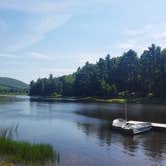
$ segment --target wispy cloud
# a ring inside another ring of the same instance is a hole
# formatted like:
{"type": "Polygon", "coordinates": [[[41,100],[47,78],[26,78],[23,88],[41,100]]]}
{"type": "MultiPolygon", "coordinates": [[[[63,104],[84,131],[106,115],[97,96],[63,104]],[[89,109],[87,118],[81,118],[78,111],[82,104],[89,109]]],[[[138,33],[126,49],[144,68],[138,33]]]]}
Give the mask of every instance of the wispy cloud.
{"type": "MultiPolygon", "coordinates": [[[[78,66],[82,66],[87,61],[94,63],[101,57],[104,57],[111,50],[111,56],[118,56],[129,49],[133,49],[140,53],[152,43],[155,43],[162,46],[166,46],[166,25],[164,22],[165,16],[162,12],[158,11],[157,15],[153,18],[153,14],[156,8],[156,4],[159,4],[159,9],[163,3],[152,2],[147,14],[147,7],[149,7],[149,3],[145,2],[144,7],[146,10],[142,10],[142,6],[143,0],[136,2],[131,0],[127,0],[124,2],[121,0],[92,0],[88,1],[76,0],[0,0],[0,57],[2,62],[1,65],[0,74],[7,73],[12,76],[13,73],[21,78],[28,80],[41,76],[45,76],[50,73],[57,75],[72,73],[78,66]],[[149,24],[145,25],[145,21],[149,20],[149,24]],[[145,14],[146,14],[146,19],[142,19],[145,14]],[[156,20],[161,24],[155,24],[156,20]],[[134,9],[136,3],[139,5],[134,9]],[[141,15],[137,12],[141,10],[141,15]],[[123,11],[123,15],[118,12],[123,11]]],[[[162,10],[164,13],[164,4],[162,10]]]]}
{"type": "Polygon", "coordinates": [[[93,52],[89,53],[91,52],[85,52],[80,54],[79,52],[75,57],[76,57],[76,61],[77,61],[80,66],[81,64],[81,66],[87,62],[94,63],[96,63],[99,59],[100,58],[104,56],[104,54],[103,53],[95,52],[97,53],[93,52]]]}
{"type": "Polygon", "coordinates": [[[42,14],[45,13],[55,13],[60,12],[60,13],[65,10],[69,11],[68,10],[74,5],[75,5],[76,1],[74,0],[70,0],[66,1],[62,0],[63,1],[45,0],[27,0],[29,1],[21,0],[1,0],[0,3],[0,8],[3,9],[13,10],[25,12],[32,13],[42,14]]]}
{"type": "MultiPolygon", "coordinates": [[[[13,52],[26,48],[42,40],[46,37],[48,33],[53,31],[62,26],[69,21],[72,16],[72,14],[71,10],[76,1],[71,0],[67,1],[68,2],[62,1],[51,1],[53,0],[41,1],[38,0],[34,1],[30,0],[26,1],[20,0],[3,0],[1,1],[0,2],[0,9],[3,9],[3,11],[8,11],[10,10],[18,12],[25,13],[25,20],[19,20],[23,22],[18,22],[18,26],[20,30],[16,37],[15,32],[15,30],[10,28],[9,29],[6,33],[7,34],[3,36],[8,36],[8,34],[12,35],[14,37],[10,38],[3,39],[7,40],[8,46],[2,50],[13,52]]],[[[4,25],[9,26],[4,28],[7,29],[13,26],[13,22],[10,18],[10,20],[4,20],[7,18],[3,18],[1,19],[0,20],[0,30],[2,33],[2,29],[4,25]],[[5,25],[5,21],[9,22],[5,25]]]]}
{"type": "Polygon", "coordinates": [[[14,54],[2,53],[0,53],[0,57],[3,58],[7,59],[10,58],[17,58],[18,56],[14,54]]]}
{"type": "MultiPolygon", "coordinates": [[[[101,8],[105,5],[109,5],[117,1],[118,0],[93,0],[89,1],[75,0],[1,0],[0,3],[0,9],[5,9],[19,11],[29,13],[37,14],[56,13],[62,13],[65,11],[66,13],[70,13],[74,10],[77,10],[78,8],[77,7],[81,7],[81,9],[85,10],[84,6],[85,7],[95,6],[100,5],[97,7],[101,8]]],[[[79,9],[80,10],[80,8],[79,9]]]]}
{"type": "Polygon", "coordinates": [[[120,43],[118,44],[118,48],[123,49],[131,49],[135,47],[136,41],[130,40],[126,41],[128,42],[120,43]]]}
{"type": "Polygon", "coordinates": [[[33,59],[46,60],[50,60],[50,56],[47,55],[42,53],[36,52],[33,52],[26,54],[29,55],[27,56],[33,59]]]}
{"type": "Polygon", "coordinates": [[[88,61],[88,62],[93,63],[97,62],[99,58],[100,58],[102,54],[103,56],[103,53],[96,52],[96,53],[94,52],[89,53],[91,52],[76,53],[71,53],[71,52],[67,54],[67,56],[65,56],[65,54],[62,53],[58,55],[59,54],[47,54],[39,52],[28,52],[30,53],[25,53],[26,57],[34,60],[39,60],[43,61],[41,60],[48,61],[57,61],[63,63],[64,61],[68,61],[68,62],[72,61],[78,64],[75,66],[79,67],[77,66],[82,66],[84,64],[88,61]]]}
{"type": "Polygon", "coordinates": [[[162,23],[158,24],[150,24],[146,25],[143,27],[138,28],[134,29],[127,29],[127,30],[123,32],[123,36],[122,40],[115,45],[116,49],[122,50],[120,51],[122,52],[126,51],[129,49],[134,49],[139,53],[140,53],[149,46],[153,43],[161,46],[166,47],[166,35],[165,28],[166,30],[166,25],[165,23],[162,23]]]}
{"type": "Polygon", "coordinates": [[[27,26],[30,27],[25,31],[23,33],[17,40],[16,43],[11,46],[8,47],[7,50],[12,51],[17,51],[24,48],[28,47],[42,40],[46,37],[48,33],[53,31],[63,25],[70,19],[71,15],[57,15],[55,16],[44,16],[41,18],[37,19],[34,21],[30,23],[31,24],[27,26]]]}
{"type": "MultiPolygon", "coordinates": [[[[88,2],[86,2],[79,0],[60,0],[62,1],[56,0],[27,0],[29,1],[23,0],[1,0],[0,3],[0,9],[4,11],[9,11],[16,12],[14,11],[21,13],[18,15],[24,15],[27,17],[23,20],[19,21],[17,26],[19,27],[20,31],[16,36],[15,31],[15,30],[11,28],[5,33],[4,37],[4,40],[6,40],[6,44],[1,43],[2,47],[1,46],[2,50],[10,52],[16,52],[34,45],[44,39],[47,35],[49,33],[64,25],[72,18],[73,14],[77,11],[77,12],[81,10],[83,11],[89,9],[90,6],[98,6],[99,8],[103,5],[111,4],[110,3],[115,0],[113,0],[107,1],[109,0],[92,0],[88,2]],[[5,37],[5,36],[9,36],[9,33],[12,38],[8,37],[5,37]],[[25,24],[25,26],[22,25],[25,24]]],[[[9,26],[4,29],[8,29],[8,27],[13,27],[13,21],[11,20],[7,20],[8,24],[5,25],[9,26]]],[[[2,22],[6,22],[6,18],[2,18],[2,22]]],[[[1,20],[0,22],[0,31],[1,29],[1,20]]]]}

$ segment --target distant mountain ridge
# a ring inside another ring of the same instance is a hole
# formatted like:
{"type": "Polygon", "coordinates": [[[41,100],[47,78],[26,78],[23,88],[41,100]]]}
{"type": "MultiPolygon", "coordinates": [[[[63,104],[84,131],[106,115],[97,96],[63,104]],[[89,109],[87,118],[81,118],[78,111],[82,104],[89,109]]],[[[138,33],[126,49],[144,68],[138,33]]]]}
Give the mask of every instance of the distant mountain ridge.
{"type": "Polygon", "coordinates": [[[28,89],[28,87],[29,85],[19,80],[7,77],[0,77],[0,89],[3,90],[9,90],[13,89],[18,90],[28,89]]]}

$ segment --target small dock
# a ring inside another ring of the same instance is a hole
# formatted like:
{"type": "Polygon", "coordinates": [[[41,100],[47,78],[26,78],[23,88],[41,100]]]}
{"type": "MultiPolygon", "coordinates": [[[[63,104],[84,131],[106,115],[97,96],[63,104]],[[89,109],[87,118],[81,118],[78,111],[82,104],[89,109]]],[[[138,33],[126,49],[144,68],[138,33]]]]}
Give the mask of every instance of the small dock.
{"type": "MultiPolygon", "coordinates": [[[[152,126],[152,129],[159,131],[161,131],[165,130],[166,132],[166,124],[154,123],[150,122],[152,126]]],[[[128,121],[128,123],[135,124],[143,123],[144,122],[138,121],[128,121]]]]}

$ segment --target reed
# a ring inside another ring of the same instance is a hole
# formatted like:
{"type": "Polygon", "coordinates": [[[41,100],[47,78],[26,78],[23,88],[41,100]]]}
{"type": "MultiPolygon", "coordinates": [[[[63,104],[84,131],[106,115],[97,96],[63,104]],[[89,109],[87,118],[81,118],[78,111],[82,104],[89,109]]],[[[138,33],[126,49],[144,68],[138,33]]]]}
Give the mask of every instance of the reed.
{"type": "Polygon", "coordinates": [[[0,159],[4,160],[2,161],[7,161],[13,163],[21,164],[25,164],[27,166],[34,166],[47,165],[50,163],[54,163],[59,162],[59,153],[56,152],[51,145],[45,144],[32,144],[27,142],[21,141],[16,141],[11,138],[12,134],[12,131],[16,128],[10,129],[12,128],[7,128],[5,129],[0,129],[0,159]]]}

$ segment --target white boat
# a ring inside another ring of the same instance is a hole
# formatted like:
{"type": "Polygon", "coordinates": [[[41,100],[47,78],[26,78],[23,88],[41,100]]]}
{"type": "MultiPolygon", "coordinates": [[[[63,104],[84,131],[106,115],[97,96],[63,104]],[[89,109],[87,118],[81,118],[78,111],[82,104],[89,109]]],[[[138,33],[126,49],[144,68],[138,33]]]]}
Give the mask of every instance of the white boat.
{"type": "Polygon", "coordinates": [[[133,134],[131,135],[139,134],[149,131],[153,128],[152,127],[151,123],[146,122],[142,122],[137,124],[130,123],[123,119],[114,119],[112,125],[113,129],[119,130],[121,132],[127,134],[133,134]]]}
{"type": "Polygon", "coordinates": [[[132,134],[132,135],[136,134],[140,134],[144,132],[150,131],[152,128],[152,127],[151,123],[146,122],[136,123],[138,124],[133,123],[129,123],[127,120],[127,104],[125,104],[125,120],[123,119],[117,119],[113,120],[112,124],[112,128],[120,131],[121,132],[128,134],[132,134]]]}
{"type": "Polygon", "coordinates": [[[115,119],[114,121],[113,119],[112,126],[114,129],[120,129],[124,127],[127,123],[127,121],[123,119],[115,119]]]}
{"type": "Polygon", "coordinates": [[[144,122],[137,124],[132,124],[127,122],[126,125],[123,126],[124,133],[125,132],[131,134],[140,134],[151,130],[152,128],[152,127],[151,123],[145,122],[144,122]]]}

